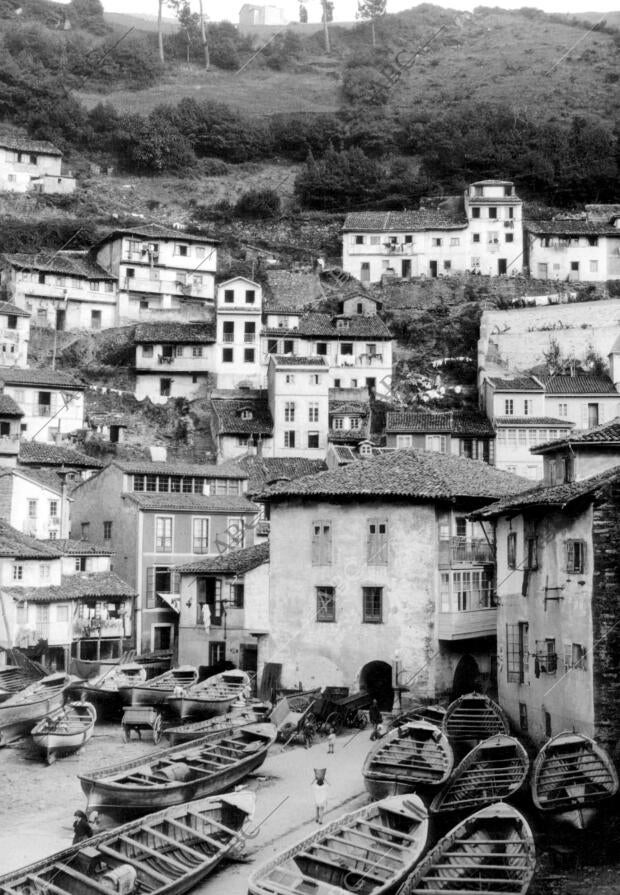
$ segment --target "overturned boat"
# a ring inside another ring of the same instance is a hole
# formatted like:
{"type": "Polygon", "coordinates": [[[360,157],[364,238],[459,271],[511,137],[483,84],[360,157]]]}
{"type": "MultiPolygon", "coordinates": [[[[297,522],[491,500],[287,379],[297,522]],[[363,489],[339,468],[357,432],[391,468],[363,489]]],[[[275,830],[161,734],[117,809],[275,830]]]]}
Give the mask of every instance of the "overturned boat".
{"type": "Polygon", "coordinates": [[[123,705],[150,705],[157,706],[165,704],[167,698],[179,689],[183,690],[195,684],[198,679],[198,670],[195,666],[183,665],[169,670],[149,680],[144,679],[133,683],[121,684],[119,688],[120,697],[123,705]]]}
{"type": "Polygon", "coordinates": [[[518,792],[525,784],[529,770],[529,760],[526,750],[518,740],[504,734],[498,734],[479,743],[465,756],[441,791],[434,798],[430,806],[431,814],[476,810],[486,804],[507,799],[518,792]]]}
{"type": "Polygon", "coordinates": [[[70,683],[70,678],[67,674],[58,672],[47,676],[33,683],[0,704],[0,746],[4,746],[10,741],[30,732],[36,723],[64,704],[65,693],[70,683]]]}
{"type": "Polygon", "coordinates": [[[263,763],[276,736],[275,726],[268,724],[254,724],[231,730],[217,731],[192,743],[155,752],[145,757],[85,774],[79,777],[89,808],[100,808],[104,813],[113,814],[136,812],[134,816],[222,792],[238,783],[263,763]]]}
{"type": "Polygon", "coordinates": [[[297,843],[254,871],[249,878],[249,894],[254,895],[287,895],[307,893],[314,895],[338,895],[353,892],[363,895],[380,895],[393,891],[407,876],[425,849],[428,835],[428,816],[422,800],[413,794],[384,799],[345,815],[297,843]]]}
{"type": "Polygon", "coordinates": [[[502,708],[486,695],[473,692],[462,696],[455,700],[448,706],[443,722],[443,730],[453,744],[470,741],[481,741],[497,733],[509,734],[509,722],[502,708]]]}
{"type": "Polygon", "coordinates": [[[231,669],[206,679],[200,683],[193,685],[181,694],[168,696],[166,702],[171,711],[182,720],[189,719],[205,719],[228,712],[235,701],[250,696],[250,677],[244,672],[236,669],[231,669]]]}
{"type": "Polygon", "coordinates": [[[552,738],[542,747],[534,762],[531,783],[531,791],[534,804],[541,812],[552,812],[560,818],[579,828],[585,827],[595,812],[591,809],[617,793],[619,784],[617,771],[607,751],[588,736],[566,731],[552,738]]]}
{"type": "Polygon", "coordinates": [[[248,791],[242,791],[225,796],[204,799],[156,813],[96,835],[89,839],[21,869],[0,877],[0,895],[32,895],[37,892],[53,895],[100,895],[106,893],[165,895],[181,895],[195,888],[242,839],[240,829],[254,808],[254,795],[248,791]]]}
{"type": "Polygon", "coordinates": [[[398,895],[427,895],[431,893],[454,895],[485,892],[489,895],[525,895],[531,883],[536,865],[536,857],[532,832],[525,818],[512,806],[501,802],[486,807],[465,819],[444,836],[415,868],[404,884],[398,891],[398,895]]]}
{"type": "Polygon", "coordinates": [[[447,780],[452,771],[454,763],[453,751],[444,733],[437,726],[425,721],[411,721],[392,731],[379,741],[366,757],[362,771],[366,788],[373,799],[414,791],[419,788],[428,786],[439,787],[447,780]]]}
{"type": "Polygon", "coordinates": [[[97,716],[95,707],[87,702],[70,702],[53,712],[36,724],[31,733],[34,743],[45,756],[48,764],[52,764],[58,755],[65,755],[77,752],[92,737],[97,716]]]}

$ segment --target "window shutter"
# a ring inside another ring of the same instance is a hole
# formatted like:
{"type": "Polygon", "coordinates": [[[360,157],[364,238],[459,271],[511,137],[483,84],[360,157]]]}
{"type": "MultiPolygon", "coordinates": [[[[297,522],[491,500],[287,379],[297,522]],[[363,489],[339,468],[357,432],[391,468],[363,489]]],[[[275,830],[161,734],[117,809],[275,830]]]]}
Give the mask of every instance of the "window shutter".
{"type": "Polygon", "coordinates": [[[570,540],[566,542],[567,566],[567,570],[570,572],[574,570],[575,566],[575,545],[574,541],[570,540]]]}
{"type": "Polygon", "coordinates": [[[152,606],[154,602],[155,574],[155,567],[148,567],[146,577],[146,606],[152,606]]]}

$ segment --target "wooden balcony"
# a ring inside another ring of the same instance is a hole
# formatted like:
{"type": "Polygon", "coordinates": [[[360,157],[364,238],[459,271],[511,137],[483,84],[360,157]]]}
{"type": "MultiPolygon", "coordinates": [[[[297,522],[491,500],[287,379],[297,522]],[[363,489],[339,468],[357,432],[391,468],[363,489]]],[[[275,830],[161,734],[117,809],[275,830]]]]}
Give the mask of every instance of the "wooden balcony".
{"type": "Polygon", "coordinates": [[[457,537],[453,537],[439,541],[439,567],[460,567],[461,565],[474,566],[495,564],[495,560],[493,547],[484,539],[457,537]]]}
{"type": "Polygon", "coordinates": [[[497,609],[493,607],[474,610],[447,612],[438,613],[437,635],[439,640],[453,641],[471,639],[479,637],[495,637],[497,632],[496,628],[497,622],[497,609]]]}

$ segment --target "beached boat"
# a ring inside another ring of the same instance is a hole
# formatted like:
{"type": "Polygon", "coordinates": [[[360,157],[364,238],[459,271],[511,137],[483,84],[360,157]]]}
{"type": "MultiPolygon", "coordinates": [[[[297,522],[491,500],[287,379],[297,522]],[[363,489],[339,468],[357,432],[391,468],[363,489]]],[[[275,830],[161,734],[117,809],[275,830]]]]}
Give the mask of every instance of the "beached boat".
{"type": "Polygon", "coordinates": [[[443,723],[443,730],[453,743],[468,741],[478,742],[498,733],[509,734],[509,725],[508,720],[502,708],[488,696],[474,692],[460,697],[451,703],[447,708],[443,723]]]}
{"type": "Polygon", "coordinates": [[[587,736],[570,732],[563,732],[547,741],[534,761],[531,783],[531,791],[534,804],[541,811],[564,815],[561,819],[581,828],[587,825],[593,814],[590,810],[600,802],[613,796],[618,792],[618,775],[614,765],[605,749],[587,736]]]}
{"type": "Polygon", "coordinates": [[[431,893],[445,893],[449,895],[464,895],[483,892],[489,895],[525,895],[531,883],[536,864],[535,848],[531,829],[523,816],[510,805],[500,802],[484,808],[462,821],[440,840],[415,868],[404,884],[398,891],[398,895],[427,895],[431,893]]]}
{"type": "Polygon", "coordinates": [[[34,670],[14,665],[8,665],[0,668],[0,703],[4,702],[8,698],[45,676],[44,672],[37,673],[34,670]]]}
{"type": "Polygon", "coordinates": [[[454,764],[453,752],[446,736],[438,727],[425,721],[411,721],[391,731],[374,746],[366,757],[362,770],[365,786],[373,799],[409,792],[425,786],[439,787],[448,779],[454,764]]]}
{"type": "Polygon", "coordinates": [[[171,696],[178,687],[185,689],[196,683],[198,679],[198,669],[194,666],[186,665],[171,669],[151,679],[120,686],[119,691],[123,705],[150,705],[157,706],[165,704],[167,697],[171,696]]]}
{"type": "Polygon", "coordinates": [[[122,703],[120,688],[129,688],[146,680],[146,670],[143,666],[135,662],[129,662],[108,667],[99,675],[81,684],[79,688],[80,696],[94,703],[101,711],[120,710],[122,703]]]}
{"type": "Polygon", "coordinates": [[[446,711],[445,707],[437,704],[425,705],[420,704],[397,714],[390,720],[390,728],[399,727],[411,721],[415,721],[424,720],[441,728],[445,717],[446,711]]]}
{"type": "Polygon", "coordinates": [[[228,712],[235,701],[250,694],[250,679],[246,673],[236,669],[232,669],[213,676],[189,688],[183,694],[168,696],[166,703],[170,710],[183,720],[187,718],[197,719],[205,719],[228,712]]]}
{"type": "Polygon", "coordinates": [[[379,895],[392,891],[404,880],[424,851],[428,834],[428,816],[424,804],[418,796],[411,794],[384,799],[345,815],[297,843],[254,871],[249,877],[249,894],[254,895],[294,895],[308,893],[315,895],[337,895],[354,892],[363,895],[379,895]]]}
{"type": "Polygon", "coordinates": [[[456,768],[448,781],[431,803],[430,810],[432,814],[459,811],[471,811],[493,802],[507,799],[519,791],[526,781],[529,770],[529,760],[526,750],[518,740],[504,734],[498,734],[479,743],[469,752],[456,768]]]}
{"type": "Polygon", "coordinates": [[[245,726],[256,723],[260,720],[252,709],[248,706],[222,716],[200,721],[167,728],[164,733],[171,745],[175,745],[199,739],[211,733],[245,726]]]}
{"type": "Polygon", "coordinates": [[[37,722],[58,708],[63,704],[66,690],[70,682],[70,676],[64,673],[53,673],[33,683],[0,704],[0,746],[4,746],[13,739],[29,733],[37,722]]]}
{"type": "Polygon", "coordinates": [[[264,762],[269,748],[275,739],[276,731],[272,724],[255,724],[232,730],[217,731],[192,743],[155,752],[145,757],[89,773],[79,777],[89,808],[100,808],[104,813],[113,814],[135,812],[135,817],[140,814],[219,793],[235,785],[264,762]]]}
{"type": "Polygon", "coordinates": [[[242,839],[240,829],[254,808],[254,794],[247,791],[240,791],[226,796],[204,799],[156,813],[98,834],[89,839],[23,868],[0,877],[0,895],[32,895],[38,893],[49,895],[93,895],[147,893],[151,895],[181,895],[195,888],[242,839]]]}
{"type": "Polygon", "coordinates": [[[97,716],[95,707],[87,702],[69,702],[38,722],[32,730],[31,735],[36,745],[45,754],[48,765],[52,763],[58,755],[76,753],[92,736],[97,716]]]}

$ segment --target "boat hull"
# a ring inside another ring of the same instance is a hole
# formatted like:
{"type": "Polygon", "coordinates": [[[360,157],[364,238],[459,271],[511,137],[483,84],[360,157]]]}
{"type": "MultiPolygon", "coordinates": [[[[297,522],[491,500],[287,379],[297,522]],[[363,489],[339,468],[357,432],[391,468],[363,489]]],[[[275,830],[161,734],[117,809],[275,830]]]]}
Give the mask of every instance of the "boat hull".
{"type": "Polygon", "coordinates": [[[92,737],[97,716],[94,706],[86,703],[70,704],[56,713],[56,717],[52,716],[49,720],[53,726],[49,729],[45,719],[35,725],[31,733],[33,741],[46,758],[48,765],[52,763],[58,755],[65,755],[74,753],[84,746],[92,737]]]}
{"type": "Polygon", "coordinates": [[[181,696],[177,697],[173,696],[168,697],[166,704],[173,713],[182,720],[190,719],[195,720],[206,719],[225,714],[230,711],[231,707],[238,697],[236,693],[229,696],[220,698],[181,696]]]}
{"type": "Polygon", "coordinates": [[[36,723],[63,705],[65,698],[65,691],[69,683],[69,676],[59,674],[50,676],[18,693],[0,705],[0,746],[4,746],[13,740],[30,732],[36,723]]]}
{"type": "Polygon", "coordinates": [[[365,787],[373,799],[416,791],[435,790],[447,780],[453,768],[454,760],[452,749],[446,737],[436,725],[425,721],[412,721],[391,731],[374,746],[366,757],[362,771],[365,787]]]}
{"type": "Polygon", "coordinates": [[[231,730],[237,727],[241,727],[256,723],[257,719],[251,711],[246,711],[237,716],[233,715],[220,716],[207,720],[167,729],[165,734],[171,745],[176,745],[196,740],[212,732],[219,731],[231,730]]]}

